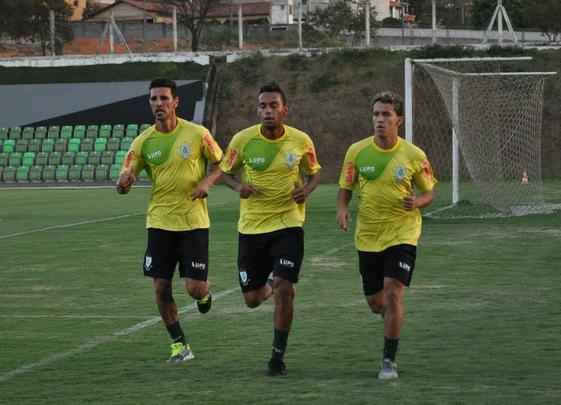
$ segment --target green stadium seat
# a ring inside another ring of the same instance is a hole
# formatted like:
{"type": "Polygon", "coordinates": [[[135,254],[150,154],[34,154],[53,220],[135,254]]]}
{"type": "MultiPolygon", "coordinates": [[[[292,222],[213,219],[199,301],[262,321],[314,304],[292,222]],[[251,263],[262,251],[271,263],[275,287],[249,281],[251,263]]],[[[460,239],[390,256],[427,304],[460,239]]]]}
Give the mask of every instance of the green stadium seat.
{"type": "Polygon", "coordinates": [[[60,137],[64,139],[69,139],[73,137],[73,127],[68,125],[66,125],[61,128],[60,137]]]}
{"type": "Polygon", "coordinates": [[[30,152],[40,152],[41,150],[42,140],[40,139],[31,139],[29,142],[27,151],[28,150],[30,152]]]}
{"type": "Polygon", "coordinates": [[[85,181],[90,182],[94,181],[94,178],[95,166],[91,165],[84,165],[82,169],[82,180],[85,181]]]}
{"type": "Polygon", "coordinates": [[[94,149],[94,139],[92,138],[83,138],[80,145],[80,151],[89,152],[93,151],[94,149]]]}
{"type": "Polygon", "coordinates": [[[51,139],[54,139],[59,138],[60,128],[59,126],[50,126],[48,130],[47,137],[51,139]]]}
{"type": "Polygon", "coordinates": [[[65,139],[60,138],[55,140],[54,149],[54,151],[63,153],[67,151],[67,140],[65,139]]]}
{"type": "Polygon", "coordinates": [[[86,132],[86,138],[96,138],[98,137],[99,129],[98,125],[88,125],[86,132]]]}
{"type": "Polygon", "coordinates": [[[134,138],[135,137],[138,135],[138,125],[136,124],[128,124],[126,127],[126,131],[125,136],[128,137],[134,138]]]}
{"type": "Polygon", "coordinates": [[[56,166],[61,164],[62,157],[62,153],[60,152],[51,152],[49,155],[48,161],[48,165],[52,165],[56,166]]]}
{"type": "Polygon", "coordinates": [[[18,152],[23,153],[27,152],[28,146],[29,141],[26,139],[18,139],[17,141],[16,139],[15,151],[18,152]]]}
{"type": "Polygon", "coordinates": [[[89,152],[87,162],[87,164],[91,165],[95,165],[93,166],[100,164],[101,158],[101,153],[97,152],[93,151],[95,152],[89,152]]]}
{"type": "Polygon", "coordinates": [[[86,127],[83,125],[77,125],[74,127],[73,136],[74,138],[78,138],[81,139],[85,138],[86,131],[86,127]]]}
{"type": "Polygon", "coordinates": [[[11,129],[10,127],[9,138],[11,139],[15,139],[13,140],[20,139],[21,139],[22,129],[19,127],[12,127],[11,129]]]}
{"type": "Polygon", "coordinates": [[[123,163],[127,153],[127,151],[117,151],[115,157],[115,164],[122,166],[123,163]]]}
{"type": "Polygon", "coordinates": [[[36,166],[46,166],[48,162],[49,153],[47,152],[40,152],[36,154],[35,163],[36,166]]]}
{"type": "Polygon", "coordinates": [[[68,166],[64,165],[58,165],[55,171],[55,178],[57,182],[68,182],[69,168],[68,166]]]}
{"type": "Polygon", "coordinates": [[[6,139],[3,143],[3,152],[6,153],[11,153],[15,151],[15,140],[10,139],[6,139]]]}
{"type": "Polygon", "coordinates": [[[55,178],[56,166],[48,165],[43,168],[42,177],[43,181],[48,182],[54,182],[55,178]]]}
{"type": "Polygon", "coordinates": [[[21,165],[22,161],[22,153],[18,152],[14,152],[9,155],[9,166],[17,167],[21,165]]]}
{"type": "Polygon", "coordinates": [[[47,128],[44,126],[40,126],[36,128],[35,129],[34,138],[37,139],[45,139],[47,136],[47,128]]]}
{"type": "Polygon", "coordinates": [[[9,167],[4,167],[2,175],[2,180],[6,183],[12,183],[16,181],[16,170],[18,170],[14,167],[8,166],[9,167]]]}
{"type": "Polygon", "coordinates": [[[79,138],[71,138],[68,143],[68,151],[71,152],[79,152],[80,150],[81,139],[79,138]]]}
{"type": "Polygon", "coordinates": [[[76,152],[75,163],[77,165],[83,166],[83,165],[87,164],[87,161],[89,153],[87,152],[78,152],[77,154],[76,152]]]}
{"type": "Polygon", "coordinates": [[[109,138],[111,137],[112,129],[111,125],[108,124],[104,124],[103,126],[102,124],[99,130],[99,135],[97,136],[104,138],[109,138]]]}
{"type": "Polygon", "coordinates": [[[21,166],[16,169],[16,181],[19,183],[27,183],[29,180],[29,167],[25,166],[21,166]]]}
{"type": "Polygon", "coordinates": [[[3,152],[3,140],[0,139],[0,153],[3,152]]]}
{"type": "Polygon", "coordinates": [[[142,123],[139,129],[140,134],[141,133],[152,126],[152,124],[146,123],[143,124],[142,123]]]}
{"type": "Polygon", "coordinates": [[[22,134],[22,139],[26,139],[29,140],[34,138],[34,131],[35,131],[34,127],[24,127],[22,134]]]}
{"type": "Polygon", "coordinates": [[[35,157],[36,154],[33,152],[27,152],[23,154],[23,158],[22,162],[23,166],[30,167],[34,165],[35,157]]]}
{"type": "Polygon", "coordinates": [[[125,130],[125,126],[122,124],[117,124],[113,126],[112,133],[112,137],[117,138],[122,138],[124,135],[125,130]]]}
{"type": "Polygon", "coordinates": [[[101,153],[101,159],[100,161],[102,165],[104,165],[109,166],[113,164],[114,160],[114,152],[110,151],[105,151],[101,153]]]}
{"type": "Polygon", "coordinates": [[[123,150],[128,151],[132,142],[133,139],[128,137],[124,137],[121,142],[120,149],[123,150]]]}
{"type": "Polygon", "coordinates": [[[109,178],[114,181],[118,180],[121,168],[121,166],[117,164],[114,164],[110,166],[109,178]]]}
{"type": "Polygon", "coordinates": [[[97,165],[95,169],[95,181],[106,181],[108,180],[109,172],[109,167],[105,165],[97,165]]]}
{"type": "Polygon", "coordinates": [[[66,152],[62,154],[62,159],[61,161],[62,165],[70,166],[74,164],[75,157],[76,153],[74,152],[66,152]]]}
{"type": "Polygon", "coordinates": [[[9,132],[9,128],[4,127],[0,127],[0,139],[5,140],[3,139],[8,139],[9,132]]]}
{"type": "Polygon", "coordinates": [[[52,152],[54,149],[54,140],[52,139],[44,139],[42,143],[41,150],[43,152],[52,152]]]}
{"type": "Polygon", "coordinates": [[[70,167],[69,172],[69,181],[74,182],[81,181],[82,169],[82,165],[74,165],[70,167]]]}
{"type": "Polygon", "coordinates": [[[0,167],[8,166],[8,156],[10,156],[6,153],[0,153],[0,167]]]}
{"type": "Polygon", "coordinates": [[[42,175],[43,167],[41,166],[34,166],[30,168],[29,173],[29,180],[33,183],[38,183],[42,182],[42,175]]]}
{"type": "Polygon", "coordinates": [[[107,143],[107,150],[115,152],[119,150],[121,141],[120,138],[110,138],[107,143]]]}
{"type": "Polygon", "coordinates": [[[95,141],[95,145],[94,147],[96,152],[102,152],[106,150],[107,142],[107,138],[97,138],[95,141]]]}
{"type": "Polygon", "coordinates": [[[2,180],[4,167],[2,166],[0,166],[0,183],[2,180]]]}

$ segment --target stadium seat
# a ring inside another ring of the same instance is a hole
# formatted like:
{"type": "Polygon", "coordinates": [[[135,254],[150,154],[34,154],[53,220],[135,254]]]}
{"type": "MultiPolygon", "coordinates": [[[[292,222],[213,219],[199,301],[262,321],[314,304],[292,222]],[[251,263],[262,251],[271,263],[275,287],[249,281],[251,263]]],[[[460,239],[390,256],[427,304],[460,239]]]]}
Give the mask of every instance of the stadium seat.
{"type": "Polygon", "coordinates": [[[125,136],[128,137],[134,138],[135,137],[138,135],[138,125],[136,124],[128,124],[126,128],[126,131],[125,136]]]}
{"type": "Polygon", "coordinates": [[[85,181],[90,182],[94,181],[94,178],[95,166],[91,165],[85,165],[82,169],[82,180],[85,181]]]}
{"type": "Polygon", "coordinates": [[[95,140],[95,144],[94,148],[96,152],[102,152],[106,150],[107,142],[107,138],[98,138],[95,140]]]}
{"type": "Polygon", "coordinates": [[[102,138],[109,138],[111,137],[112,129],[111,125],[107,124],[104,124],[103,126],[102,124],[99,130],[99,134],[98,136],[102,138]]]}
{"type": "Polygon", "coordinates": [[[36,154],[35,163],[36,166],[43,166],[47,165],[49,153],[47,152],[40,152],[36,154]]]}
{"type": "Polygon", "coordinates": [[[62,162],[61,160],[62,165],[70,166],[74,164],[75,157],[76,153],[74,152],[64,152],[62,156],[62,162]]]}
{"type": "Polygon", "coordinates": [[[73,137],[73,127],[68,125],[66,125],[61,128],[60,137],[64,139],[69,139],[73,137]]]}
{"type": "Polygon", "coordinates": [[[69,170],[68,166],[64,165],[58,165],[55,171],[55,178],[57,182],[68,182],[68,175],[69,170]]]}
{"type": "Polygon", "coordinates": [[[34,165],[35,157],[35,153],[33,152],[27,152],[23,154],[23,158],[22,162],[23,166],[30,167],[34,165]]]}
{"type": "Polygon", "coordinates": [[[27,183],[29,180],[29,167],[25,166],[21,166],[16,169],[16,181],[19,183],[27,183]]]}
{"type": "Polygon", "coordinates": [[[47,128],[44,126],[40,126],[36,128],[35,129],[34,138],[37,139],[45,139],[47,136],[47,128]]]}
{"type": "Polygon", "coordinates": [[[109,174],[110,180],[116,181],[119,177],[121,166],[117,164],[114,164],[110,166],[110,172],[109,174]]]}
{"type": "Polygon", "coordinates": [[[48,165],[52,165],[56,166],[60,164],[61,164],[62,156],[63,155],[59,152],[51,152],[49,155],[48,161],[48,165]]]}
{"type": "Polygon", "coordinates": [[[3,139],[8,139],[9,129],[5,127],[0,127],[0,139],[5,140],[3,139]]]}
{"type": "Polygon", "coordinates": [[[2,178],[2,180],[6,183],[11,183],[15,182],[16,178],[16,168],[14,167],[8,166],[3,169],[2,178]]]}
{"type": "Polygon", "coordinates": [[[81,139],[79,138],[71,138],[68,143],[68,152],[79,152],[80,150],[81,139]]]}
{"type": "Polygon", "coordinates": [[[52,139],[44,139],[42,143],[41,150],[43,152],[52,152],[54,148],[54,140],[52,139]]]}
{"type": "Polygon", "coordinates": [[[0,139],[0,153],[3,152],[3,141],[4,140],[0,139]]]}
{"type": "Polygon", "coordinates": [[[15,151],[15,140],[10,139],[6,139],[3,143],[3,152],[6,153],[11,153],[15,151]]]}
{"type": "Polygon", "coordinates": [[[50,126],[48,130],[47,137],[51,139],[54,139],[59,138],[60,127],[58,126],[50,126]]]}
{"type": "Polygon", "coordinates": [[[125,126],[122,124],[117,124],[113,126],[112,135],[112,137],[117,138],[122,138],[124,135],[125,130],[125,126]]]}
{"type": "Polygon", "coordinates": [[[73,136],[74,138],[78,138],[80,139],[85,138],[86,131],[86,127],[83,125],[77,125],[74,127],[73,136]]]}
{"type": "Polygon", "coordinates": [[[92,138],[83,138],[80,145],[80,151],[89,152],[94,150],[94,139],[92,138]]]}
{"type": "Polygon", "coordinates": [[[22,139],[25,139],[29,140],[34,138],[34,127],[24,127],[22,134],[22,139]]]}
{"type": "Polygon", "coordinates": [[[43,181],[48,182],[54,182],[55,178],[56,166],[55,166],[48,165],[43,168],[42,177],[43,181]]]}
{"type": "Polygon", "coordinates": [[[93,166],[100,164],[101,157],[101,153],[93,151],[94,152],[89,152],[87,162],[87,164],[91,165],[95,165],[93,166]]]}
{"type": "Polygon", "coordinates": [[[12,127],[11,129],[10,127],[9,137],[10,139],[14,139],[14,140],[22,138],[21,137],[21,135],[22,131],[20,127],[12,127]]]}
{"type": "Polygon", "coordinates": [[[8,154],[6,153],[0,153],[0,167],[8,166],[8,154]]]}
{"type": "Polygon", "coordinates": [[[87,152],[78,152],[77,154],[76,152],[75,163],[76,165],[80,165],[82,166],[88,163],[87,162],[87,161],[89,153],[87,152]]]}
{"type": "Polygon", "coordinates": [[[119,165],[120,166],[122,165],[127,153],[127,151],[117,151],[115,157],[115,164],[119,165]]]}
{"type": "Polygon", "coordinates": [[[96,138],[98,137],[99,127],[96,125],[88,125],[86,132],[86,138],[96,138]]]}
{"type": "Polygon", "coordinates": [[[29,142],[27,151],[28,150],[30,152],[40,152],[41,150],[42,140],[40,139],[31,139],[29,142]]]}
{"type": "Polygon", "coordinates": [[[143,124],[142,123],[139,129],[140,134],[141,133],[152,126],[152,124],[146,123],[143,124]]]}
{"type": "Polygon", "coordinates": [[[113,164],[114,160],[114,152],[110,151],[105,151],[101,153],[101,159],[100,161],[102,165],[104,165],[109,166],[113,164]]]}
{"type": "Polygon", "coordinates": [[[29,173],[29,180],[34,183],[38,183],[42,182],[42,173],[43,167],[41,166],[34,166],[30,168],[29,173]]]}
{"type": "Polygon", "coordinates": [[[109,171],[109,167],[105,165],[97,165],[95,169],[95,181],[99,182],[103,182],[108,180],[109,171]]]}
{"type": "Polygon", "coordinates": [[[122,139],[120,149],[123,150],[128,151],[132,142],[132,138],[126,137],[122,139]]]}
{"type": "Polygon", "coordinates": [[[69,171],[69,175],[68,177],[71,182],[81,181],[82,169],[82,165],[74,165],[70,167],[69,171]]]}
{"type": "Polygon", "coordinates": [[[22,161],[22,153],[18,152],[14,152],[9,155],[9,166],[17,167],[21,165],[22,161]]]}
{"type": "Polygon", "coordinates": [[[55,140],[54,149],[54,151],[64,153],[62,152],[66,152],[67,148],[67,140],[65,139],[60,138],[55,140]]]}
{"type": "Polygon", "coordinates": [[[16,139],[15,151],[18,152],[23,153],[27,152],[28,145],[29,141],[26,139],[18,139],[17,141],[16,139]]]}
{"type": "Polygon", "coordinates": [[[107,150],[115,152],[119,150],[121,141],[120,138],[109,138],[107,144],[107,150]]]}

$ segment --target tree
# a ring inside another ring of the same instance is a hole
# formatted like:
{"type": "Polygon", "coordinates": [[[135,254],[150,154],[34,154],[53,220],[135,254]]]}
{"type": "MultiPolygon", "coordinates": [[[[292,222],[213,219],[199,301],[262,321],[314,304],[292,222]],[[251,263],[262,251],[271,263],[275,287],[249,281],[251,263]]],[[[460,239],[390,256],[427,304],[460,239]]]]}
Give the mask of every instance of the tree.
{"type": "Polygon", "coordinates": [[[191,49],[194,53],[199,50],[201,36],[203,28],[208,24],[207,17],[210,10],[215,6],[219,4],[219,0],[168,0],[164,1],[159,1],[163,4],[177,7],[178,20],[187,28],[191,35],[191,49]]]}
{"type": "MultiPolygon", "coordinates": [[[[487,28],[490,22],[497,5],[497,0],[474,0],[472,17],[474,26],[483,29],[487,28]]],[[[505,7],[514,29],[526,28],[526,24],[524,13],[525,9],[524,5],[527,0],[503,0],[503,6],[505,7]]]]}
{"type": "Polygon", "coordinates": [[[107,6],[98,3],[94,0],[87,0],[86,5],[83,12],[82,19],[87,19],[91,17],[97,13],[97,12],[106,7],[107,6]]]}
{"type": "Polygon", "coordinates": [[[539,28],[548,40],[553,42],[561,39],[561,2],[558,0],[528,0],[528,3],[525,9],[528,27],[535,27],[539,28]]]}

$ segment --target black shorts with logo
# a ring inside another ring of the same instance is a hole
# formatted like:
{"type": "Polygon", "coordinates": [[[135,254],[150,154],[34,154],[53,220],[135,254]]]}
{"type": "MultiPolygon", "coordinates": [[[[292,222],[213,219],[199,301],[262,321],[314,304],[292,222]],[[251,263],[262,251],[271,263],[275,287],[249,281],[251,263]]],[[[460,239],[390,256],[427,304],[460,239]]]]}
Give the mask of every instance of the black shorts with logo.
{"type": "Polygon", "coordinates": [[[414,269],[416,257],[416,246],[405,244],[392,246],[380,252],[370,252],[358,251],[359,259],[359,269],[362,277],[363,291],[366,296],[373,295],[382,290],[384,285],[384,277],[396,279],[403,283],[405,286],[409,286],[411,281],[414,269]]]}
{"type": "Polygon", "coordinates": [[[275,276],[297,284],[304,253],[304,233],[302,227],[294,227],[261,234],[239,234],[239,251],[238,258],[239,282],[243,293],[258,289],[266,284],[270,272],[275,276]]]}
{"type": "Polygon", "coordinates": [[[208,248],[209,234],[208,229],[198,229],[187,231],[169,231],[160,229],[148,228],[148,241],[143,266],[144,275],[155,278],[162,278],[171,280],[177,265],[181,277],[186,277],[206,282],[208,274],[208,248]]]}

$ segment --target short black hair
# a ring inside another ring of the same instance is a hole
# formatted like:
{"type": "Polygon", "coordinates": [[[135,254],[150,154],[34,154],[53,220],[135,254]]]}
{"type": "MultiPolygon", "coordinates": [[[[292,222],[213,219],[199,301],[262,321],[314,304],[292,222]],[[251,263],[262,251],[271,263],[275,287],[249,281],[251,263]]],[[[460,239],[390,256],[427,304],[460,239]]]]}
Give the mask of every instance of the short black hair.
{"type": "Polygon", "coordinates": [[[393,92],[389,91],[385,91],[376,94],[372,100],[371,106],[373,109],[375,102],[380,102],[386,104],[392,104],[397,115],[401,117],[403,116],[403,99],[397,94],[393,92]]]}
{"type": "Polygon", "coordinates": [[[149,89],[163,87],[172,89],[171,90],[172,95],[175,99],[176,96],[176,92],[177,88],[176,82],[170,79],[164,78],[158,78],[153,80],[152,80],[150,84],[149,89]]]}
{"type": "Polygon", "coordinates": [[[273,81],[266,84],[261,87],[258,95],[260,95],[263,93],[268,92],[279,93],[281,96],[282,101],[285,106],[287,103],[286,95],[282,89],[279,85],[279,84],[273,81]]]}

